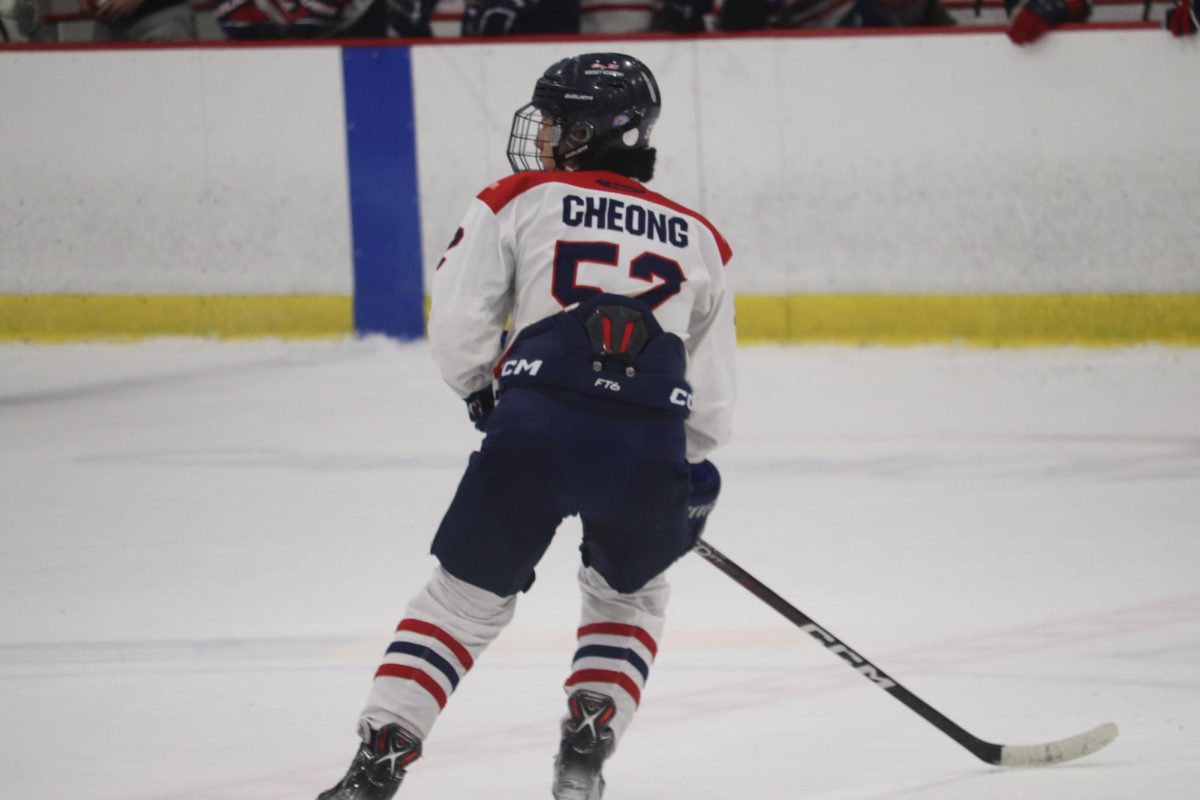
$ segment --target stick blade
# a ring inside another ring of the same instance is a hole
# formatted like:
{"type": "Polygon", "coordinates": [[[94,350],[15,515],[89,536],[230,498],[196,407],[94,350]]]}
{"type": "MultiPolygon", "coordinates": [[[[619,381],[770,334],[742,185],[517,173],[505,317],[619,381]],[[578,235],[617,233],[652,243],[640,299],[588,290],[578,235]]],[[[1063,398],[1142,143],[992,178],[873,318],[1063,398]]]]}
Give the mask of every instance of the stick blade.
{"type": "Polygon", "coordinates": [[[1112,742],[1120,732],[1114,723],[1106,723],[1081,734],[1045,744],[1020,746],[1002,746],[999,763],[1004,766],[1021,767],[1044,766],[1065,762],[1080,758],[1103,748],[1112,742]]]}

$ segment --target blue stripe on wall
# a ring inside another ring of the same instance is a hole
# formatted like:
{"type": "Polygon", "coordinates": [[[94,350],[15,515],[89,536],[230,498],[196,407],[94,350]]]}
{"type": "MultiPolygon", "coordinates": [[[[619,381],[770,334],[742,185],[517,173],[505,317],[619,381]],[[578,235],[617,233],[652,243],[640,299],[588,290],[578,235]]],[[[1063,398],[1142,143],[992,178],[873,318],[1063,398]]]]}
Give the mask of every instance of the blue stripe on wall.
{"type": "Polygon", "coordinates": [[[411,62],[409,48],[344,47],[342,51],[354,272],[354,326],[359,334],[380,333],[399,338],[415,338],[423,336],[423,310],[422,259],[411,62]]]}

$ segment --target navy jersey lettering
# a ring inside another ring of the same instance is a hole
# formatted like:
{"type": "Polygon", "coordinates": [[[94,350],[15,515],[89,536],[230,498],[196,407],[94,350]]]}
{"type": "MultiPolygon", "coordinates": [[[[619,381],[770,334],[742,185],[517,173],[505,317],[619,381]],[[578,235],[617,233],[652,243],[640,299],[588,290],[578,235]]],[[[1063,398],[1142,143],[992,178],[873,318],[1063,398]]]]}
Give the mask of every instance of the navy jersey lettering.
{"type": "Polygon", "coordinates": [[[681,248],[686,247],[688,243],[687,228],[687,221],[680,217],[672,217],[669,221],[668,225],[669,231],[669,241],[673,246],[681,248]]]}
{"type": "Polygon", "coordinates": [[[614,198],[610,198],[608,204],[608,211],[606,217],[606,229],[618,231],[623,230],[624,214],[624,203],[614,198]]]}
{"type": "Polygon", "coordinates": [[[582,197],[568,193],[562,199],[562,219],[564,224],[570,227],[586,227],[594,229],[622,232],[644,237],[679,248],[686,248],[689,243],[689,224],[686,218],[653,211],[634,203],[608,197],[582,197]]]}
{"type": "Polygon", "coordinates": [[[661,242],[666,242],[666,221],[664,215],[648,213],[647,216],[648,224],[646,236],[661,242]]]}
{"type": "Polygon", "coordinates": [[[563,223],[571,227],[577,227],[581,225],[583,221],[582,210],[583,200],[577,196],[573,195],[566,195],[563,199],[563,223]]]}
{"type": "Polygon", "coordinates": [[[594,228],[603,229],[603,225],[605,216],[605,208],[607,204],[607,197],[602,197],[598,198],[592,197],[587,197],[585,204],[584,226],[594,228]]]}
{"type": "Polygon", "coordinates": [[[647,214],[645,209],[638,205],[630,204],[626,211],[625,219],[626,231],[631,234],[640,236],[645,235],[646,227],[646,218],[647,214]]]}

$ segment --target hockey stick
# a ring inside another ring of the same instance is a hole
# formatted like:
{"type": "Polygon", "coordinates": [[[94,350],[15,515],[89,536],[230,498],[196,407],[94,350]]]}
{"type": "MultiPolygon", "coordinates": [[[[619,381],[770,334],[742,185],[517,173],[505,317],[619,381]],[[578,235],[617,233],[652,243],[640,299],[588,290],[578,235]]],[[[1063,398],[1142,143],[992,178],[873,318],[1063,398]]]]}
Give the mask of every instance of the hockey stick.
{"type": "Polygon", "coordinates": [[[848,663],[856,670],[983,761],[990,764],[1019,767],[1048,765],[1077,759],[1105,747],[1117,737],[1118,729],[1114,723],[1106,723],[1081,734],[1044,744],[1017,746],[996,744],[979,739],[943,715],[804,614],[701,538],[693,549],[698,555],[719,569],[848,663]]]}

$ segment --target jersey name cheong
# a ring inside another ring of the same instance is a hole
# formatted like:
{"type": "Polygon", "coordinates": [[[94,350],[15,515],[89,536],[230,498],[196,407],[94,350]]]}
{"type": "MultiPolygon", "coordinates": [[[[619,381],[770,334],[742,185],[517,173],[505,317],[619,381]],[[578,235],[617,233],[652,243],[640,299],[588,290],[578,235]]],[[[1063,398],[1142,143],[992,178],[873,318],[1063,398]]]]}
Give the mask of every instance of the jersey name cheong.
{"type": "Polygon", "coordinates": [[[688,221],[683,217],[650,210],[640,205],[611,197],[581,197],[571,193],[563,197],[563,222],[572,228],[581,226],[598,229],[625,232],[632,235],[641,236],[680,248],[688,247],[688,221]]]}

